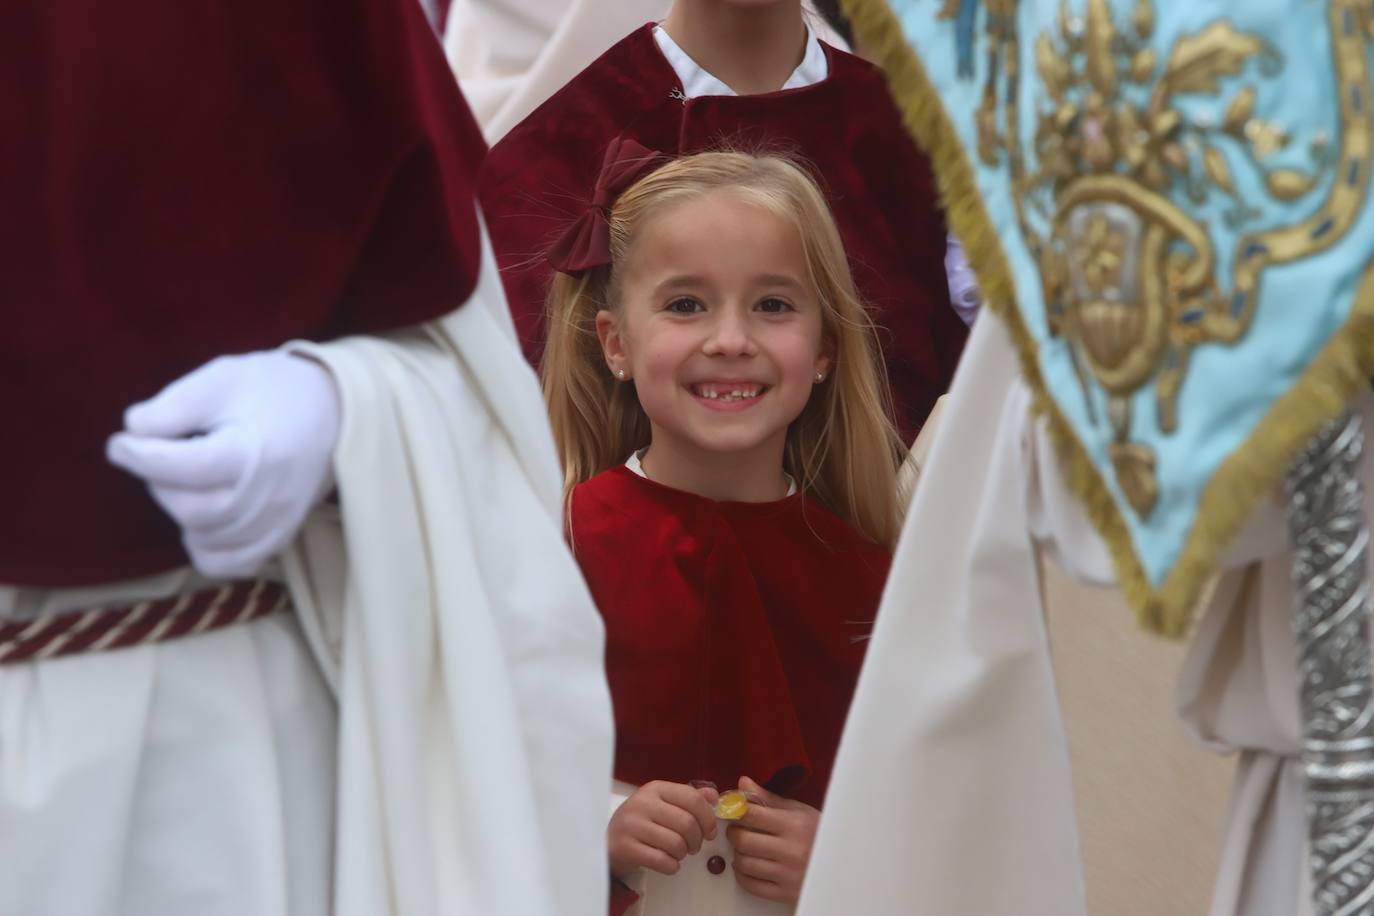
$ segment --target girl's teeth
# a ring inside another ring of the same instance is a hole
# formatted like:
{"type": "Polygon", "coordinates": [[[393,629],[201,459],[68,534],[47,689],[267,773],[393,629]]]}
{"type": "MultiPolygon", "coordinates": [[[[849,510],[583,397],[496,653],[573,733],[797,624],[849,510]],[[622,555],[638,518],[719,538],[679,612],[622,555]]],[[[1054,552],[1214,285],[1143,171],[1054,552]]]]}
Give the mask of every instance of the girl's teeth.
{"type": "Polygon", "coordinates": [[[760,391],[756,388],[738,389],[723,393],[709,389],[698,389],[698,394],[703,397],[709,399],[734,400],[756,397],[760,391]]]}

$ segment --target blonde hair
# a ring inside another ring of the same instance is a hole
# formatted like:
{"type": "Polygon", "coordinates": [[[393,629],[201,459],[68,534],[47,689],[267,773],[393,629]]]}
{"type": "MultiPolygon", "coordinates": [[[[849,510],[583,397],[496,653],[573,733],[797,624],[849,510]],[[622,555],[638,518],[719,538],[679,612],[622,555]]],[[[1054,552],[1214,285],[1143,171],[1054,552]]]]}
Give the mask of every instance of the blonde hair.
{"type": "Polygon", "coordinates": [[[823,338],[834,356],[829,380],[817,386],[799,417],[789,426],[783,464],[804,491],[880,545],[894,544],[899,521],[895,479],[902,450],[891,420],[889,392],[873,327],[856,292],[840,236],[823,195],[804,171],[785,158],[732,152],[707,152],[673,160],[638,181],[621,195],[609,213],[611,264],[586,270],[580,278],[556,272],[547,302],[548,338],[540,368],[544,393],[565,474],[565,490],[623,462],[650,443],[650,422],[640,405],[633,384],[619,383],[608,372],[595,325],[598,311],[619,309],[620,270],[640,227],[654,213],[713,191],[728,189],[795,225],[800,232],[811,281],[822,305],[823,338]]]}

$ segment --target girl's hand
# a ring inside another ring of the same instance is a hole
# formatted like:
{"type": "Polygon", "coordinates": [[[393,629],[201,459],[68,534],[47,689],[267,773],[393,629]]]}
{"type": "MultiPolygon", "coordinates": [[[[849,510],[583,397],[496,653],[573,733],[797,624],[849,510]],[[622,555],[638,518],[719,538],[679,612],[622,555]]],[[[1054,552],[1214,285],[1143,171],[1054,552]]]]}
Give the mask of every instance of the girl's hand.
{"type": "Polygon", "coordinates": [[[751,804],[745,816],[727,829],[726,838],[735,851],[733,866],[737,882],[749,893],[764,899],[795,903],[799,898],[821,814],[815,807],[770,793],[747,776],[739,780],[739,790],[762,800],[762,804],[751,804]]]}
{"type": "Polygon", "coordinates": [[[652,781],[639,787],[613,814],[606,829],[611,873],[622,879],[636,868],[643,867],[667,875],[676,874],[682,859],[699,851],[704,840],[715,839],[717,829],[713,808],[718,796],[716,790],[663,781],[652,781]]]}

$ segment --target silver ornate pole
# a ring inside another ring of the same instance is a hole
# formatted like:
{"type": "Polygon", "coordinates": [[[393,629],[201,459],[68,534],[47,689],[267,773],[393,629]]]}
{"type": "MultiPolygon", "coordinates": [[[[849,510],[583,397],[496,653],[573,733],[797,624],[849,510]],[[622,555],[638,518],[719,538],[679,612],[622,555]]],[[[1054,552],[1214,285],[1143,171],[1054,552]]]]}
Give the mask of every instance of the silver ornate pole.
{"type": "Polygon", "coordinates": [[[1294,462],[1286,477],[1295,592],[1294,625],[1298,648],[1299,710],[1302,724],[1314,913],[1318,916],[1349,916],[1374,913],[1374,699],[1369,642],[1370,586],[1366,562],[1369,531],[1364,512],[1360,466],[1364,437],[1360,417],[1348,413],[1325,427],[1294,462]]]}

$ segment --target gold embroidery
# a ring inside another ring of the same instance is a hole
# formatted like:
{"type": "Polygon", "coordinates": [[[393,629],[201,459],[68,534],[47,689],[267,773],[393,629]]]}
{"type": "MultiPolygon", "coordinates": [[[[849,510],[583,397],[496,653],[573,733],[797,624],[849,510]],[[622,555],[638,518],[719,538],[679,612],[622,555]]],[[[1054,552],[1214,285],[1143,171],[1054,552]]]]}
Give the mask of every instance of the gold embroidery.
{"type": "Polygon", "coordinates": [[[1150,449],[1140,444],[1113,442],[1108,445],[1108,454],[1118,483],[1132,508],[1142,517],[1148,516],[1157,501],[1158,485],[1155,473],[1155,457],[1150,449]]]}
{"type": "MultiPolygon", "coordinates": [[[[1123,594],[1144,629],[1174,638],[1184,637],[1216,567],[1217,557],[1244,524],[1261,495],[1277,486],[1292,454],[1349,405],[1374,376],[1374,261],[1367,265],[1352,300],[1351,311],[1291,389],[1281,395],[1242,444],[1228,456],[1203,489],[1198,510],[1180,554],[1159,582],[1146,574],[1115,495],[1105,484],[1106,475],[1090,457],[1057,401],[1047,391],[1041,369],[1037,317],[1055,326],[1053,314],[1037,316],[1021,311],[1000,224],[991,217],[978,182],[975,162],[931,78],[887,0],[841,0],[861,40],[888,72],[908,128],[930,152],[938,173],[950,224],[961,237],[986,294],[987,308],[1005,323],[1034,399],[1033,410],[1046,420],[1067,486],[1079,498],[1111,553],[1123,594]]],[[[1330,140],[1319,132],[1306,139],[1315,161],[1324,161],[1330,140]]],[[[1043,271],[1065,270],[1061,257],[1037,252],[1043,271]]],[[[1156,386],[1162,401],[1171,357],[1165,357],[1156,386]]],[[[1374,12],[1374,0],[1365,0],[1365,9],[1374,12]]],[[[1073,348],[1067,349],[1071,363],[1077,362],[1073,348]]]]}
{"type": "Polygon", "coordinates": [[[1067,342],[1090,416],[1096,416],[1089,377],[1103,389],[1114,436],[1108,450],[1118,485],[1137,514],[1147,518],[1156,501],[1155,458],[1146,445],[1131,442],[1127,398],[1153,381],[1159,428],[1167,434],[1177,428],[1177,402],[1194,346],[1238,341],[1250,324],[1266,267],[1312,256],[1338,242],[1350,228],[1367,195],[1374,130],[1369,66],[1364,45],[1370,26],[1370,0],[1330,0],[1328,9],[1341,114],[1338,146],[1319,136],[1309,145],[1310,169],[1269,161],[1292,144],[1284,125],[1256,116],[1257,101],[1281,76],[1284,61],[1266,41],[1221,19],[1176,40],[1161,62],[1149,43],[1156,22],[1151,0],[1136,0],[1125,27],[1119,27],[1106,0],[1087,0],[1083,17],[1073,16],[1062,0],[1056,33],[1036,36],[1033,62],[1046,99],[1035,112],[1033,169],[1020,149],[1020,118],[1016,0],[995,0],[989,5],[986,80],[976,118],[979,157],[990,166],[1007,159],[1019,227],[1040,269],[1049,331],[1067,342]],[[1216,200],[1233,243],[1230,290],[1217,279],[1218,256],[1208,224],[1187,211],[1216,200]],[[1323,186],[1327,197],[1296,224],[1250,230],[1275,203],[1301,203],[1323,186]],[[1206,97],[1220,101],[1220,117],[1198,114],[1206,97]],[[1235,87],[1234,82],[1257,73],[1259,82],[1235,87]],[[1247,198],[1245,189],[1256,188],[1264,199],[1247,198]]]}

